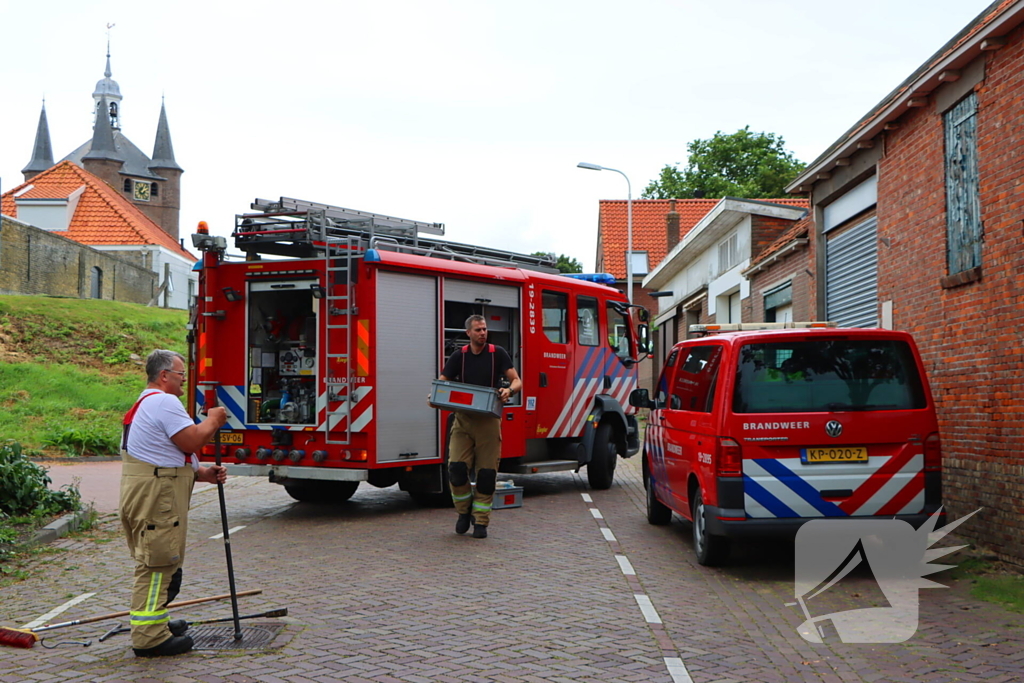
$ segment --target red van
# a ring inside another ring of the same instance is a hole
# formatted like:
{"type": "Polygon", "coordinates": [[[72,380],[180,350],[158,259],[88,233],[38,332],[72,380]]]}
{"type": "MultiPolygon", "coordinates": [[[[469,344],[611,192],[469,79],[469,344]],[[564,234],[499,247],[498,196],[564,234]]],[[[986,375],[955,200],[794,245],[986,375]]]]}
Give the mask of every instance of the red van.
{"type": "Polygon", "coordinates": [[[941,448],[933,400],[917,349],[909,333],[878,329],[838,329],[827,323],[763,323],[757,324],[691,326],[691,330],[709,335],[677,343],[667,357],[653,401],[645,388],[633,391],[631,405],[650,408],[644,446],[643,469],[649,523],[666,525],[674,512],[693,522],[694,546],[699,563],[708,566],[725,560],[732,537],[794,533],[806,520],[822,518],[898,518],[918,526],[941,506],[941,448]]]}

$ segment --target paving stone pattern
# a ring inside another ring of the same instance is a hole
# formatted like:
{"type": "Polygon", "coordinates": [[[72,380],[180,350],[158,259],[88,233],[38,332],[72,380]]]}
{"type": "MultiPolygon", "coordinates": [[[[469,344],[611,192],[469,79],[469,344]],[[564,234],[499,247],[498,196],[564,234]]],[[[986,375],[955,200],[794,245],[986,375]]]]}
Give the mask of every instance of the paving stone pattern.
{"type": "MultiPolygon", "coordinates": [[[[647,525],[638,459],[621,461],[610,491],[589,491],[583,477],[568,472],[516,479],[524,488],[524,507],[494,512],[488,540],[455,535],[452,509],[419,509],[397,488],[378,490],[363,484],[348,505],[320,506],[294,503],[280,487],[255,478],[232,478],[226,487],[231,527],[245,526],[230,537],[239,590],[263,588],[264,594],[239,600],[242,615],[288,606],[285,628],[270,651],[193,653],[169,659],[139,660],[132,655],[127,634],[96,642],[115,622],[110,621],[49,632],[47,643],[93,638],[91,647],[68,645],[52,650],[0,647],[0,683],[31,681],[245,682],[449,682],[630,681],[683,683],[685,674],[670,675],[665,658],[681,658],[694,682],[761,681],[1024,681],[1024,618],[967,598],[963,589],[922,591],[921,627],[916,637],[902,645],[811,645],[795,632],[803,617],[783,603],[792,601],[792,546],[758,545],[737,553],[733,564],[723,569],[700,568],[693,559],[689,525],[676,518],[667,528],[647,525]],[[638,606],[635,594],[647,595],[664,624],[647,624],[638,606]],[[637,575],[625,575],[614,556],[625,556],[637,575]],[[614,533],[615,541],[606,540],[602,526],[614,533]]],[[[33,561],[31,578],[0,589],[0,624],[18,626],[85,592],[96,594],[53,619],[59,622],[127,608],[131,567],[114,519],[107,518],[94,533],[59,540],[33,561]]],[[[227,592],[223,540],[209,538],[221,531],[215,487],[202,487],[194,496],[181,600],[227,592]]],[[[227,602],[186,607],[174,616],[196,619],[230,616],[227,602]]]]}

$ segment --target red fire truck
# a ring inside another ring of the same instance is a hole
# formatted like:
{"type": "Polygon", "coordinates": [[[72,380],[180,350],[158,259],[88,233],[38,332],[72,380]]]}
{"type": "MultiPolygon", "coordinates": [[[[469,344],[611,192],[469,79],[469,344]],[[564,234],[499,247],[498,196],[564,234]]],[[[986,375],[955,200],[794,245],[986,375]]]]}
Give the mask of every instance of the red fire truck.
{"type": "MultiPolygon", "coordinates": [[[[451,414],[431,408],[425,400],[448,355],[468,342],[463,323],[472,313],[486,316],[491,342],[508,349],[525,387],[504,409],[501,472],[523,474],[586,468],[590,486],[603,490],[611,485],[617,457],[630,457],[640,449],[637,422],[626,400],[637,383],[636,363],[648,353],[647,311],[631,304],[601,276],[570,277],[559,274],[549,259],[427,238],[443,233],[443,226],[285,198],[276,201],[256,200],[248,213],[235,216],[234,245],[243,255],[227,255],[227,239],[200,232],[191,238],[202,255],[198,293],[190,324],[190,386],[195,388],[192,416],[201,420],[205,405],[225,406],[229,421],[219,436],[224,461],[233,475],[267,476],[298,500],[331,502],[348,499],[362,480],[378,487],[398,485],[423,505],[449,502],[445,462],[451,414]]],[[[213,444],[202,453],[204,461],[214,458],[213,444]]]]}

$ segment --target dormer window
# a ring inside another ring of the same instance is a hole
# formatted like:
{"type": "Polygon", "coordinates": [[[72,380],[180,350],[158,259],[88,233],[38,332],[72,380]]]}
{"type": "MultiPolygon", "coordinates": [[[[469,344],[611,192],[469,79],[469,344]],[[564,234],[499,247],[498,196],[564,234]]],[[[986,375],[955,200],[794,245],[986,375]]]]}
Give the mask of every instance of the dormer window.
{"type": "Polygon", "coordinates": [[[158,197],[158,184],[154,182],[154,183],[151,184],[151,191],[150,195],[153,199],[158,197]]]}
{"type": "Polygon", "coordinates": [[[130,178],[125,178],[123,185],[123,191],[126,193],[131,193],[133,190],[133,182],[130,178]]]}

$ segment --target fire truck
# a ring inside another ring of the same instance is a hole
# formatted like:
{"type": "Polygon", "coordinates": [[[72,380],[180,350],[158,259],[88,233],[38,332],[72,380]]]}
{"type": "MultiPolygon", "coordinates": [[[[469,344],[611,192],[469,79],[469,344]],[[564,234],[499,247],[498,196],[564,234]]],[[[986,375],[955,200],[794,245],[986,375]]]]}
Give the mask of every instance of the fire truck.
{"type": "Polygon", "coordinates": [[[453,414],[428,406],[427,395],[450,353],[468,343],[463,323],[473,313],[486,317],[490,342],[508,350],[523,381],[523,391],[501,408],[503,444],[500,471],[519,475],[586,468],[589,484],[599,490],[611,486],[617,457],[630,457],[640,450],[637,421],[627,399],[637,384],[637,362],[649,354],[648,311],[628,303],[607,275],[564,276],[550,259],[440,240],[444,226],[282,197],[276,201],[256,199],[249,213],[236,215],[232,238],[239,255],[227,255],[227,238],[209,234],[202,224],[191,240],[200,253],[198,291],[189,326],[189,385],[195,389],[190,413],[200,421],[207,406],[224,406],[229,417],[216,442],[204,448],[200,458],[213,461],[217,448],[232,475],[265,476],[302,502],[346,501],[363,481],[377,487],[399,486],[422,505],[451,504],[447,488],[447,441],[453,414]]]}

